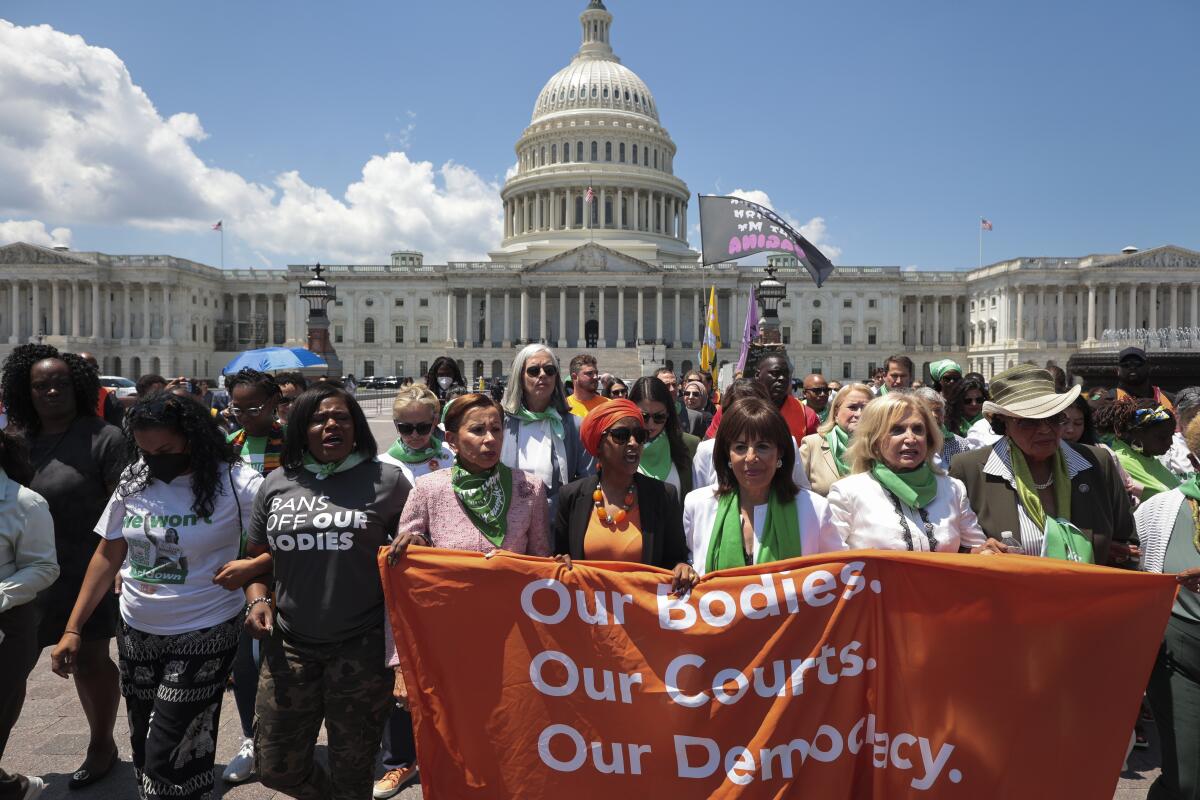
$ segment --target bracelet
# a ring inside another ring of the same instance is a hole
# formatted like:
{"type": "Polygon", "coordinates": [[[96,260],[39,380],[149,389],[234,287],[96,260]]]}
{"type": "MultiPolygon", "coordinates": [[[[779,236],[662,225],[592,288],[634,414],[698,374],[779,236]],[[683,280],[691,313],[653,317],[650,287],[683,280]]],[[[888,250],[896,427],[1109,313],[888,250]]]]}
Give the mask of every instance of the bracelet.
{"type": "Polygon", "coordinates": [[[82,634],[78,631],[69,629],[64,629],[63,635],[69,634],[77,636],[82,638],[82,634]]]}
{"type": "Polygon", "coordinates": [[[250,609],[255,605],[259,603],[265,603],[270,604],[271,600],[270,596],[264,596],[255,599],[249,602],[246,607],[246,612],[249,613],[250,609]]]}

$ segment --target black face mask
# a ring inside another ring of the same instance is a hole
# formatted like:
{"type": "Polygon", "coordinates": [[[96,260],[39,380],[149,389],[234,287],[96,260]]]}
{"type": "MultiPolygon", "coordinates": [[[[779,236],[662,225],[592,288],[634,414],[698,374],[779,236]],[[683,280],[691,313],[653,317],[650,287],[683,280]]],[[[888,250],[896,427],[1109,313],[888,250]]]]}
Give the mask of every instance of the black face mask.
{"type": "Polygon", "coordinates": [[[143,454],[143,459],[152,477],[165,483],[169,483],[189,469],[190,465],[190,453],[161,453],[159,454],[143,454]]]}

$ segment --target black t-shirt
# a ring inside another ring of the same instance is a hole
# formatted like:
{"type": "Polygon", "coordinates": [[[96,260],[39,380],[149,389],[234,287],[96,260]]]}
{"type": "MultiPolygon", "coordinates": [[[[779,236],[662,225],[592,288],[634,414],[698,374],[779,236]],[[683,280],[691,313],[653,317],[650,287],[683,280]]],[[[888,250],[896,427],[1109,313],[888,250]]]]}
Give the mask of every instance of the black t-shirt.
{"type": "Polygon", "coordinates": [[[384,599],[377,561],[378,549],[388,543],[396,530],[410,487],[399,468],[373,459],[322,480],[306,470],[276,469],[266,477],[256,497],[248,535],[250,543],[268,547],[273,556],[278,624],[289,638],[305,644],[328,644],[343,641],[384,624],[384,599]]]}
{"type": "Polygon", "coordinates": [[[78,416],[63,433],[40,433],[29,441],[35,473],[30,488],[47,500],[54,523],[57,557],[60,568],[59,581],[81,580],[98,543],[94,529],[126,464],[126,445],[120,429],[95,416],[78,416]]]}

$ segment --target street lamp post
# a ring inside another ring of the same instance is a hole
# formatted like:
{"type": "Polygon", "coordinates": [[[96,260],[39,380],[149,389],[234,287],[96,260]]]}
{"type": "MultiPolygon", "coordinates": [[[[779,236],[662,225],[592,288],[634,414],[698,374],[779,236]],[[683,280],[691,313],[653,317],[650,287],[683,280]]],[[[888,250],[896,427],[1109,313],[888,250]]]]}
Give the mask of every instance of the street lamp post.
{"type": "Polygon", "coordinates": [[[328,374],[339,378],[342,374],[342,365],[329,336],[330,322],[327,311],[330,302],[336,299],[336,288],[322,278],[323,267],[318,263],[313,269],[314,277],[301,285],[298,295],[310,306],[307,322],[307,346],[310,351],[320,356],[328,364],[328,374]]]}
{"type": "Polygon", "coordinates": [[[757,287],[756,295],[761,314],[759,329],[759,341],[765,345],[775,345],[782,344],[778,311],[779,305],[786,296],[786,286],[775,277],[776,266],[768,265],[766,269],[767,277],[760,282],[757,287]]]}

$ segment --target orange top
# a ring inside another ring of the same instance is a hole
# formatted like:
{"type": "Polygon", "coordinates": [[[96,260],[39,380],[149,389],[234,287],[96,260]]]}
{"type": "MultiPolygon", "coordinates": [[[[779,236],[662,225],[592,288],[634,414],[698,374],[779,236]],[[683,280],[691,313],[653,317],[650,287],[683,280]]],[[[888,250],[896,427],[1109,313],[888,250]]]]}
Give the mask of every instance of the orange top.
{"type": "Polygon", "coordinates": [[[627,519],[615,528],[611,522],[600,522],[593,509],[584,538],[584,555],[586,559],[593,560],[619,561],[636,563],[641,561],[643,553],[643,538],[640,526],[640,507],[636,506],[627,512],[627,519]]]}

